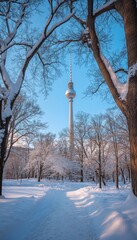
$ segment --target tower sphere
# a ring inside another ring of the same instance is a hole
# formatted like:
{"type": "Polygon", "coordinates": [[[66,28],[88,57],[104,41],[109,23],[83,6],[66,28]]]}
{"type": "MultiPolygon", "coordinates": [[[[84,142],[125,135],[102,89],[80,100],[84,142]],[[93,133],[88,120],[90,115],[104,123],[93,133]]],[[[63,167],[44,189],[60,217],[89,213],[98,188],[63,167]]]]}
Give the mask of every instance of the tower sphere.
{"type": "Polygon", "coordinates": [[[73,88],[73,82],[69,82],[68,85],[68,89],[65,94],[68,99],[72,99],[75,98],[76,94],[75,90],[73,88]]]}

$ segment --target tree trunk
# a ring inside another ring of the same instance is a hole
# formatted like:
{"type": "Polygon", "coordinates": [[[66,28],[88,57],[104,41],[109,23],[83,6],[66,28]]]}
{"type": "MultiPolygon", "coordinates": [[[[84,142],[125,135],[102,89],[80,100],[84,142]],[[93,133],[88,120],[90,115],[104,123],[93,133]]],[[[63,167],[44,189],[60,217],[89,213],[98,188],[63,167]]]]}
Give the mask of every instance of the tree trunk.
{"type": "Polygon", "coordinates": [[[39,169],[38,172],[38,182],[40,182],[42,178],[43,168],[43,163],[40,163],[39,169]]]}
{"type": "Polygon", "coordinates": [[[105,178],[106,177],[102,176],[102,181],[104,185],[105,187],[106,185],[106,183],[105,178]]]}
{"type": "Polygon", "coordinates": [[[83,171],[83,158],[81,161],[81,169],[80,173],[81,171],[81,176],[80,181],[83,182],[83,174],[84,176],[83,171]]]}
{"type": "Polygon", "coordinates": [[[116,157],[116,167],[115,165],[116,169],[116,188],[119,188],[119,172],[118,161],[118,157],[116,157]]]}
{"type": "MultiPolygon", "coordinates": [[[[132,188],[133,192],[137,197],[137,69],[136,72],[130,77],[129,82],[129,87],[127,99],[128,109],[127,119],[129,131],[130,149],[130,158],[131,174],[132,188]]],[[[125,33],[127,46],[128,60],[128,66],[129,68],[135,64],[137,64],[137,13],[136,2],[137,1],[133,0],[128,1],[124,0],[123,2],[124,12],[124,16],[123,14],[125,33]]]]}
{"type": "MultiPolygon", "coordinates": [[[[135,111],[131,114],[130,115],[128,123],[129,125],[129,131],[130,147],[130,158],[131,174],[131,180],[133,192],[135,195],[136,197],[137,195],[137,110],[135,111]]],[[[137,107],[137,102],[135,108],[136,109],[137,107]]]]}
{"type": "Polygon", "coordinates": [[[126,178],[125,180],[124,170],[121,168],[120,168],[122,176],[123,182],[125,185],[126,183],[126,178]]]}
{"type": "Polygon", "coordinates": [[[40,174],[40,169],[39,169],[37,178],[38,180],[39,183],[41,179],[40,174]]]}
{"type": "Polygon", "coordinates": [[[131,171],[129,166],[127,166],[128,176],[129,180],[127,181],[131,182],[131,171]]]}
{"type": "Polygon", "coordinates": [[[4,162],[5,151],[4,142],[5,142],[3,137],[1,144],[0,145],[0,195],[2,195],[2,184],[3,176],[4,162]]]}
{"type": "Polygon", "coordinates": [[[114,178],[115,174],[113,170],[112,174],[113,184],[115,181],[115,176],[114,178]]]}
{"type": "Polygon", "coordinates": [[[101,149],[100,148],[101,148],[99,144],[99,189],[100,188],[102,188],[102,170],[101,157],[101,149]]]}
{"type": "Polygon", "coordinates": [[[81,168],[81,177],[80,181],[83,182],[83,168],[81,168]]]}
{"type": "Polygon", "coordinates": [[[3,166],[0,161],[0,197],[2,194],[2,186],[3,172],[3,166]]]}
{"type": "Polygon", "coordinates": [[[102,184],[101,171],[101,165],[99,163],[99,188],[102,188],[102,184]]]}
{"type": "Polygon", "coordinates": [[[0,195],[2,195],[2,187],[3,173],[5,161],[6,154],[7,148],[7,142],[8,130],[8,126],[9,120],[7,120],[5,124],[2,121],[2,119],[0,119],[0,130],[3,131],[3,136],[1,137],[0,150],[0,195]]]}
{"type": "Polygon", "coordinates": [[[113,141],[114,146],[115,160],[115,174],[116,188],[119,188],[119,164],[118,149],[118,144],[116,138],[116,136],[114,136],[113,141]]]}

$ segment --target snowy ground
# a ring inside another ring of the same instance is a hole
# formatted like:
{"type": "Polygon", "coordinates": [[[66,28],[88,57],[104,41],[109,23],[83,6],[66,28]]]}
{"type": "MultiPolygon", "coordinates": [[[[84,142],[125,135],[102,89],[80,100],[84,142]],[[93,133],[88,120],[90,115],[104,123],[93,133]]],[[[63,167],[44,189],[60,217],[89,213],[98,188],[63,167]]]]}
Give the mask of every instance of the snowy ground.
{"type": "Polygon", "coordinates": [[[130,186],[122,186],[118,191],[111,184],[101,190],[96,186],[89,183],[72,183],[50,182],[44,181],[39,184],[34,180],[13,181],[6,180],[4,183],[3,193],[5,197],[0,199],[0,239],[3,240],[100,240],[137,240],[137,200],[130,192],[130,186]]]}

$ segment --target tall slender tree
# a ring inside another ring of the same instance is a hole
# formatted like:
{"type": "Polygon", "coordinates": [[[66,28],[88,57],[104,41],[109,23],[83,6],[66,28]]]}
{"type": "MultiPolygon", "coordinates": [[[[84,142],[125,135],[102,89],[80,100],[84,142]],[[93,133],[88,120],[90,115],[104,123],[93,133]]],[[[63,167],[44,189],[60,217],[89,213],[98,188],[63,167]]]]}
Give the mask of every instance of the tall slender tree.
{"type": "Polygon", "coordinates": [[[89,114],[83,112],[79,112],[76,116],[76,120],[74,126],[74,130],[75,148],[76,153],[78,156],[78,158],[80,162],[80,164],[81,170],[80,168],[81,182],[85,181],[84,180],[84,159],[87,158],[87,154],[85,145],[87,137],[87,134],[90,128],[89,123],[89,114]]]}

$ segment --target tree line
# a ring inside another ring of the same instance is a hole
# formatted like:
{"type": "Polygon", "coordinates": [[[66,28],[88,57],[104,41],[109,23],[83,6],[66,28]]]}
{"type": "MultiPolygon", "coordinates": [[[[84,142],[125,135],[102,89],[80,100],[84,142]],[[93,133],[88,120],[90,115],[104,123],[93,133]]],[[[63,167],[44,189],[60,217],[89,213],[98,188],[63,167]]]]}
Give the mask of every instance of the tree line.
{"type": "Polygon", "coordinates": [[[54,134],[50,133],[42,134],[37,134],[36,138],[31,140],[31,149],[29,144],[27,147],[27,142],[24,148],[14,146],[5,168],[4,174],[6,178],[37,178],[39,182],[43,178],[54,179],[58,180],[89,181],[98,183],[101,189],[102,185],[106,185],[108,181],[112,181],[116,183],[116,188],[119,188],[119,182],[123,181],[124,184],[131,181],[130,164],[130,152],[128,128],[126,118],[121,114],[111,110],[109,110],[104,114],[92,116],[89,114],[83,112],[79,112],[76,116],[74,124],[74,146],[73,159],[70,159],[70,151],[68,141],[68,129],[63,129],[58,138],[56,138],[54,134]],[[22,154],[20,155],[21,150],[22,154]]]}

